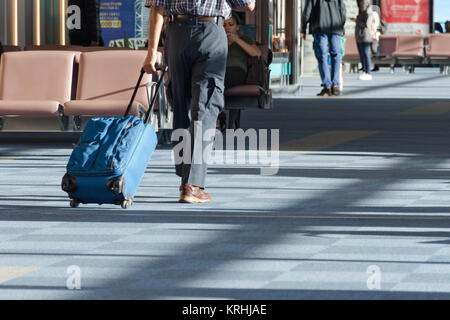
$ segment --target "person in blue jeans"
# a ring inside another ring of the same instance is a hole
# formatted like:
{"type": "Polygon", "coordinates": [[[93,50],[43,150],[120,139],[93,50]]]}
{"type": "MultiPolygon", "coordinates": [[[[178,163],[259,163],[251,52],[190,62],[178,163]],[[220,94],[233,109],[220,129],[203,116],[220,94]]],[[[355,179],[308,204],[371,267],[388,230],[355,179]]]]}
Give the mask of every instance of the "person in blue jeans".
{"type": "Polygon", "coordinates": [[[316,57],[318,60],[318,66],[323,89],[317,96],[326,96],[339,95],[340,67],[342,59],[341,54],[341,39],[344,34],[344,27],[346,20],[346,8],[343,0],[306,0],[305,7],[302,16],[301,37],[306,40],[306,31],[308,23],[309,25],[309,32],[314,36],[314,49],[316,57]],[[331,58],[331,70],[328,63],[329,55],[331,58]]]}
{"type": "Polygon", "coordinates": [[[362,72],[358,78],[358,80],[372,80],[371,69],[371,56],[370,47],[371,43],[369,42],[357,42],[357,46],[362,66],[362,72]]]}
{"type": "Polygon", "coordinates": [[[355,22],[355,37],[362,67],[362,73],[359,77],[358,80],[372,80],[371,69],[371,44],[377,37],[377,30],[380,22],[377,13],[373,12],[371,2],[370,0],[357,0],[359,11],[358,15],[356,19],[352,18],[351,20],[355,22]]]}
{"type": "Polygon", "coordinates": [[[340,52],[341,52],[341,35],[336,34],[317,33],[313,35],[317,46],[318,54],[319,71],[322,82],[323,90],[317,95],[321,96],[328,95],[339,95],[340,67],[342,59],[340,52]],[[329,56],[331,59],[331,70],[329,66],[329,56]]]}

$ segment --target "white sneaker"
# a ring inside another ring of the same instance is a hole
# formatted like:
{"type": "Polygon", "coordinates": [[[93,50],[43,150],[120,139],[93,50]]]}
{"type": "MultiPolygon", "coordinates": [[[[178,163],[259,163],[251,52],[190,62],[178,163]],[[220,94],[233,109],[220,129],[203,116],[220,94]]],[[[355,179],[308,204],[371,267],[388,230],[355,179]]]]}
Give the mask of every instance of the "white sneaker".
{"type": "Polygon", "coordinates": [[[358,78],[358,80],[368,81],[372,80],[372,75],[367,73],[362,73],[358,78]]]}

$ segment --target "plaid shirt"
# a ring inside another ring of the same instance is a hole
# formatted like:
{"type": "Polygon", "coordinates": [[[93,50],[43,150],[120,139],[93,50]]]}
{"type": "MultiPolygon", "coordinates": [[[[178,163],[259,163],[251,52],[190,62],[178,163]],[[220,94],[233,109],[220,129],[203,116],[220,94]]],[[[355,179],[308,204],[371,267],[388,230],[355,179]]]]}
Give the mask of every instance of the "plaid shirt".
{"type": "Polygon", "coordinates": [[[176,14],[185,15],[204,16],[211,17],[220,16],[228,19],[231,15],[231,5],[242,6],[246,6],[255,2],[257,0],[146,0],[146,7],[155,6],[163,6],[166,10],[166,15],[172,15],[176,14]]]}

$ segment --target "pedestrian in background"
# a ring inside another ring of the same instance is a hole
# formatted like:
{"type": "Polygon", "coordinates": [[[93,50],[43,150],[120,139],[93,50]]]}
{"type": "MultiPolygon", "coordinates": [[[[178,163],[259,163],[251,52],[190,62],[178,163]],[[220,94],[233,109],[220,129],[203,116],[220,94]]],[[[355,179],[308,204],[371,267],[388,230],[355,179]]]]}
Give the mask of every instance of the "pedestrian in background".
{"type": "Polygon", "coordinates": [[[144,70],[150,74],[156,71],[157,52],[160,35],[165,14],[170,18],[166,30],[165,55],[169,70],[168,94],[174,110],[173,128],[175,132],[181,130],[189,133],[189,137],[183,136],[174,141],[174,150],[181,143],[190,146],[189,150],[182,149],[183,155],[174,154],[176,160],[183,159],[176,164],[176,174],[181,177],[180,194],[179,202],[196,203],[211,202],[211,196],[204,191],[207,172],[207,159],[211,153],[214,140],[214,136],[209,137],[203,136],[204,132],[215,132],[217,116],[224,108],[224,82],[227,62],[228,46],[227,36],[224,29],[223,21],[231,16],[231,5],[250,10],[255,9],[255,0],[147,0],[146,5],[151,7],[149,27],[148,53],[143,65],[144,70]],[[190,139],[190,143],[186,144],[182,139],[190,139]],[[185,152],[190,152],[189,156],[185,159],[185,152]]]}
{"type": "Polygon", "coordinates": [[[441,23],[437,22],[435,22],[434,25],[434,32],[437,33],[444,33],[443,27],[442,27],[441,23]]]}
{"type": "Polygon", "coordinates": [[[378,28],[380,24],[380,20],[378,14],[374,11],[370,0],[357,0],[357,3],[359,11],[358,15],[355,20],[354,18],[350,19],[355,22],[355,37],[362,67],[362,73],[358,79],[361,80],[372,80],[371,69],[371,55],[372,49],[371,47],[372,43],[377,42],[379,37],[379,33],[378,28]]]}
{"type": "Polygon", "coordinates": [[[324,96],[339,95],[340,73],[340,66],[342,61],[341,50],[342,37],[344,34],[344,27],[346,20],[346,8],[343,0],[306,0],[305,7],[302,15],[301,38],[306,39],[307,26],[309,23],[309,32],[313,35],[315,44],[315,53],[318,58],[318,66],[323,88],[317,96],[324,96]],[[331,57],[331,71],[328,63],[329,57],[331,57]]]}

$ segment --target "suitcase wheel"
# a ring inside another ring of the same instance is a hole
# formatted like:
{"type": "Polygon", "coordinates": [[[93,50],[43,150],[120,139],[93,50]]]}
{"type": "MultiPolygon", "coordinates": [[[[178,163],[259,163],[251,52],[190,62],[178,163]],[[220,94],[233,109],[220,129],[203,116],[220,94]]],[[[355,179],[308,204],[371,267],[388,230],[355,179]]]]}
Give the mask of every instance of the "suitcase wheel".
{"type": "Polygon", "coordinates": [[[123,177],[118,177],[108,180],[106,183],[107,188],[114,194],[118,195],[124,192],[125,188],[125,182],[123,177]]]}
{"type": "Polygon", "coordinates": [[[75,199],[71,199],[70,203],[70,207],[73,208],[77,208],[80,204],[80,202],[75,199]]]}
{"type": "Polygon", "coordinates": [[[124,209],[128,209],[132,206],[133,202],[133,199],[128,197],[122,201],[121,206],[124,209]]]}
{"type": "Polygon", "coordinates": [[[68,193],[75,193],[77,190],[78,189],[77,182],[76,178],[67,173],[66,173],[63,178],[61,184],[61,186],[62,190],[68,193]]]}

